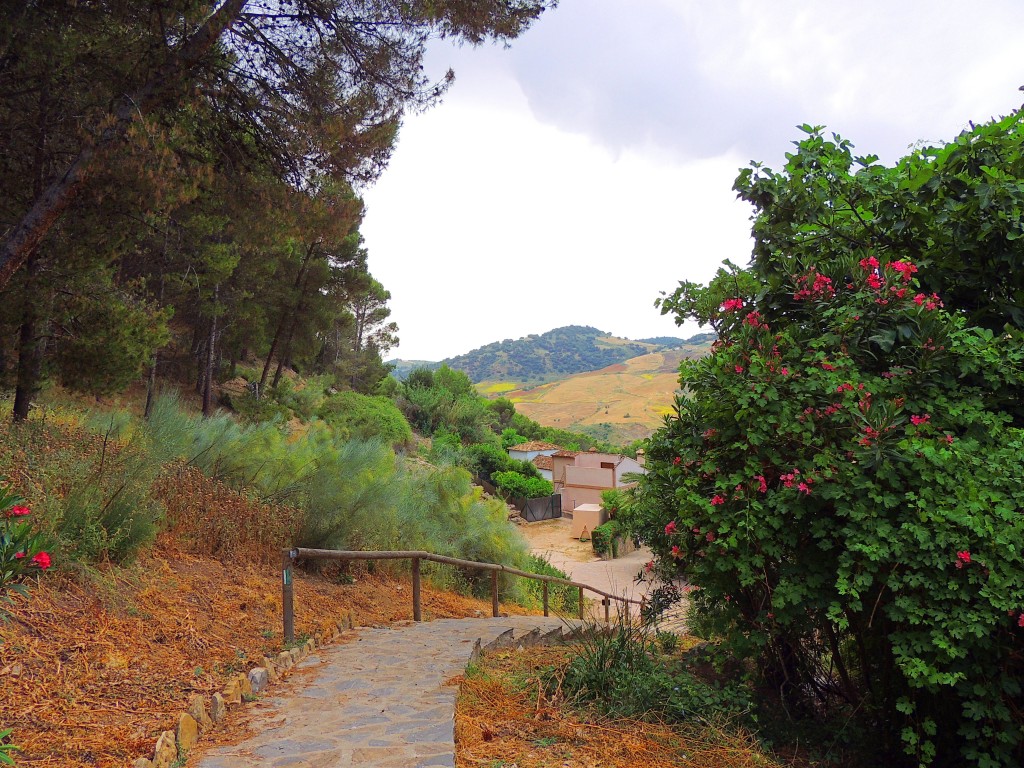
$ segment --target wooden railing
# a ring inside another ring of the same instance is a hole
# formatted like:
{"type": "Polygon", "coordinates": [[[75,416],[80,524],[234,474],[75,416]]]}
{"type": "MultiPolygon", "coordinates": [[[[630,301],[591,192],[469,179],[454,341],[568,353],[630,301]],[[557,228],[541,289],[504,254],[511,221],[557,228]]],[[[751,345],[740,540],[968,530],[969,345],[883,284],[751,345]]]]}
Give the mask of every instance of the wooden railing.
{"type": "Polygon", "coordinates": [[[612,594],[586,584],[556,577],[537,574],[498,564],[472,561],[438,555],[424,551],[347,551],[297,548],[282,550],[282,572],[284,631],[285,643],[294,642],[293,567],[297,559],[320,559],[346,561],[361,560],[373,561],[407,559],[412,561],[412,586],[413,620],[422,621],[420,562],[426,561],[491,572],[492,616],[499,617],[498,575],[502,573],[543,582],[542,599],[544,616],[549,616],[549,584],[558,584],[578,588],[579,618],[584,619],[584,590],[592,592],[602,597],[606,622],[610,622],[610,606],[612,600],[623,603],[627,622],[629,618],[629,605],[633,604],[643,608],[643,601],[612,594]]]}

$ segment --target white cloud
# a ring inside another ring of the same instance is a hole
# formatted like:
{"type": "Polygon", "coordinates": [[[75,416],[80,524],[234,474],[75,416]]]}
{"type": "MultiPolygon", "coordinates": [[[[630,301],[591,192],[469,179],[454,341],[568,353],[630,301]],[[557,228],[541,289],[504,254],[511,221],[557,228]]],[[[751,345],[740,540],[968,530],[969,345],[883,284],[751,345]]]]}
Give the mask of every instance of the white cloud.
{"type": "Polygon", "coordinates": [[[652,308],[653,298],[682,280],[707,280],[724,257],[744,264],[749,254],[749,213],[730,190],[738,168],[756,158],[778,167],[801,122],[823,124],[854,141],[859,151],[893,160],[915,141],[948,139],[967,123],[1016,108],[1024,78],[1014,34],[1024,27],[1024,6],[1008,1],[990,3],[977,17],[950,1],[895,3],[871,0],[856,6],[800,0],[725,0],[714,4],[679,0],[565,0],[510,48],[434,48],[428,64],[437,74],[454,64],[458,79],[443,105],[406,121],[391,167],[367,194],[368,213],[364,228],[374,274],[393,294],[391,305],[400,329],[402,357],[440,359],[495,341],[576,322],[631,337],[686,334],[652,308]]]}

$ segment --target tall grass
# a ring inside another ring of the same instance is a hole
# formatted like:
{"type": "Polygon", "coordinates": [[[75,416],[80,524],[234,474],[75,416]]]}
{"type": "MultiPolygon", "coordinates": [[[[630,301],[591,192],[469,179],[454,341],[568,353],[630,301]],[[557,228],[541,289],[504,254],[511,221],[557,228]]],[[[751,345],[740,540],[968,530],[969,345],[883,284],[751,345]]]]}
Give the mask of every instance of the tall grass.
{"type": "MultiPolygon", "coordinates": [[[[280,503],[301,511],[301,523],[296,541],[281,541],[281,546],[293,544],[313,548],[344,549],[421,549],[464,559],[529,567],[527,545],[514,526],[508,523],[505,504],[485,497],[472,484],[469,472],[454,466],[435,467],[400,458],[389,446],[373,440],[348,440],[335,434],[327,424],[314,422],[300,438],[291,437],[275,422],[242,426],[225,416],[202,419],[185,414],[169,396],[157,399],[146,429],[155,452],[164,460],[177,458],[234,487],[247,489],[263,503],[280,503]]],[[[502,590],[507,598],[527,597],[521,586],[503,578],[502,590]]],[[[468,571],[460,576],[472,587],[483,583],[478,572],[468,571]]]]}

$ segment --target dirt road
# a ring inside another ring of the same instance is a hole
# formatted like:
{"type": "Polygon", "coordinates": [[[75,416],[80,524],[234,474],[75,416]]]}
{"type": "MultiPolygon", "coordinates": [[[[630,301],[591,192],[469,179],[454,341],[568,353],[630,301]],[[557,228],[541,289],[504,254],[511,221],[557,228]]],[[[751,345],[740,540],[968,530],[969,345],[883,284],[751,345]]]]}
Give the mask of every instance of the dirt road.
{"type": "MultiPolygon", "coordinates": [[[[648,583],[636,583],[635,578],[651,558],[650,550],[643,548],[613,560],[602,560],[596,556],[589,541],[581,542],[570,536],[570,520],[563,518],[540,522],[523,524],[520,529],[530,544],[531,552],[546,557],[551,564],[569,574],[573,579],[614,594],[638,600],[644,597],[652,586],[648,583]]],[[[678,629],[682,626],[681,611],[673,611],[673,615],[658,623],[664,628],[678,629]]],[[[603,609],[598,605],[595,610],[600,611],[603,619],[603,609]]]]}

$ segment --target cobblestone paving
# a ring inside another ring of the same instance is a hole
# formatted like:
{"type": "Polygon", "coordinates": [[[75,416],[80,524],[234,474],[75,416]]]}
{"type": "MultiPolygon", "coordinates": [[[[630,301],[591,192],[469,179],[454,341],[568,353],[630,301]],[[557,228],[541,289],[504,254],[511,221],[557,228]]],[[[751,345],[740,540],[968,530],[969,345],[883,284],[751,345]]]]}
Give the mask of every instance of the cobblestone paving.
{"type": "Polygon", "coordinates": [[[268,700],[269,707],[256,722],[257,735],[240,744],[211,750],[199,763],[199,768],[412,768],[435,766],[455,767],[454,714],[457,686],[444,684],[463,671],[473,655],[477,639],[484,645],[514,646],[540,641],[546,633],[558,634],[569,627],[560,618],[514,617],[494,619],[448,619],[360,630],[357,641],[323,648],[304,660],[298,667],[315,668],[315,675],[295,696],[268,700]]]}

